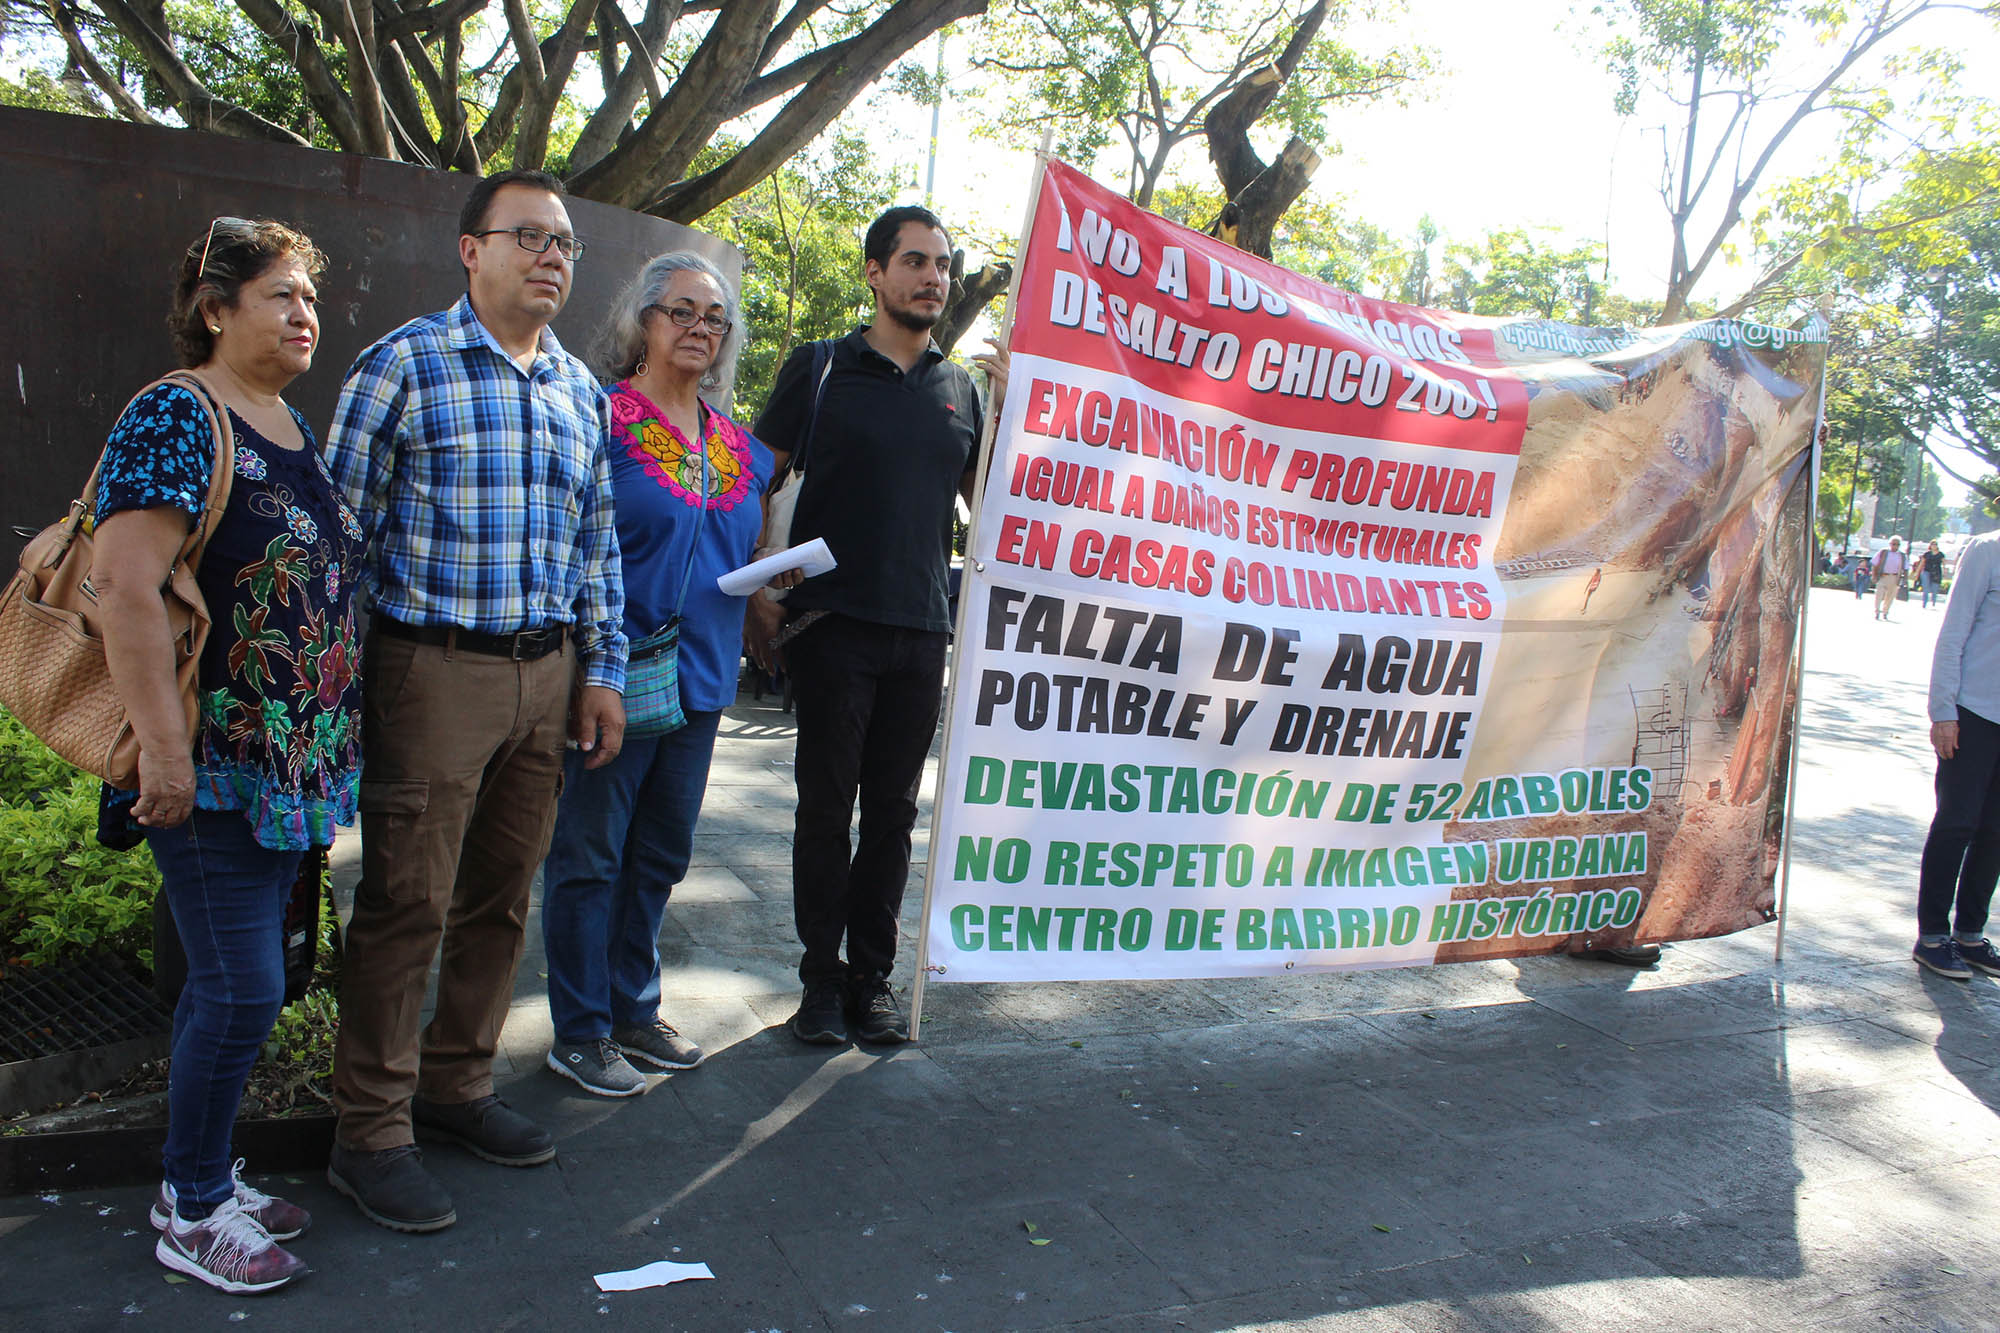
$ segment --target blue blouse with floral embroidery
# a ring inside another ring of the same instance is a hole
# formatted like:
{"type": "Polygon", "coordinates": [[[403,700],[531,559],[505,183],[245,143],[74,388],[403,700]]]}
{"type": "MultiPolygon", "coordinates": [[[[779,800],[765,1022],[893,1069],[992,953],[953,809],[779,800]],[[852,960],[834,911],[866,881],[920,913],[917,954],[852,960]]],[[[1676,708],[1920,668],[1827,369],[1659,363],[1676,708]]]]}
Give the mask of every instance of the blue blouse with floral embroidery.
{"type": "MultiPolygon", "coordinates": [[[[196,571],[213,626],[199,668],[200,721],[194,749],[198,808],[243,811],[260,846],[286,850],[331,845],[336,824],[353,824],[360,765],[359,639],[353,595],[360,552],[360,525],[334,488],[303,418],[294,411],[307,446],[297,451],[276,446],[231,412],[235,441],[235,477],[228,504],[196,571]]],[[[189,389],[162,386],[141,397],[120,419],[107,442],[97,498],[98,522],[122,510],[172,506],[195,518],[204,508],[214,450],[207,417],[189,389]]]]}

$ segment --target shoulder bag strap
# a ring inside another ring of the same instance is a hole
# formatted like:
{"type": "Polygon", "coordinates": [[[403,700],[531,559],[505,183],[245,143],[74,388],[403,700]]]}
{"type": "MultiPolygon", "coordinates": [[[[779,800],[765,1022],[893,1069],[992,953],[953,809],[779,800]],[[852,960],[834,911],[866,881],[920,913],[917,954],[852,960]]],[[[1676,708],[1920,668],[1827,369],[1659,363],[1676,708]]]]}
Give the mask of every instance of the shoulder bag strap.
{"type": "MultiPolygon", "coordinates": [[[[216,448],[203,512],[175,557],[175,566],[186,560],[197,566],[206,543],[227,504],[234,483],[233,429],[218,396],[194,371],[178,369],[151,382],[135,393],[113,421],[120,420],[140,398],[160,387],[179,387],[192,392],[208,418],[216,448]]],[[[73,502],[68,536],[72,536],[86,522],[93,518],[104,458],[102,451],[77,500],[73,502]]]]}
{"type": "Polygon", "coordinates": [[[208,541],[226,509],[233,488],[234,470],[234,438],[228,412],[220,397],[202,377],[192,370],[182,370],[164,377],[162,382],[178,384],[194,393],[209,418],[214,444],[214,457],[203,515],[183,546],[176,562],[185,561],[191,570],[198,567],[208,541]]]}
{"type": "Polygon", "coordinates": [[[815,389],[805,431],[796,454],[788,462],[787,471],[798,473],[802,477],[805,470],[805,459],[816,430],[817,421],[827,382],[831,371],[836,340],[824,339],[813,342],[813,356],[815,389]]]}
{"type": "Polygon", "coordinates": [[[697,509],[697,523],[692,537],[684,574],[677,598],[673,618],[674,623],[681,619],[686,597],[691,581],[692,571],[698,552],[698,544],[709,507],[710,469],[706,429],[709,409],[700,405],[697,414],[697,439],[694,443],[701,453],[701,492],[697,509]]]}

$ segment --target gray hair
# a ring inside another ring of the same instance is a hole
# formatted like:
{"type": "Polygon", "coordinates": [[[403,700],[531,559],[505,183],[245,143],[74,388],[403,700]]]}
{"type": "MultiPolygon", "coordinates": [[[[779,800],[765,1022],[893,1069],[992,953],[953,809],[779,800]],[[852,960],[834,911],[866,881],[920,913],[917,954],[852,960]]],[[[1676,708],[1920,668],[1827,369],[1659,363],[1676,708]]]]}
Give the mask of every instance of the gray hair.
{"type": "Polygon", "coordinates": [[[599,372],[613,382],[633,375],[645,351],[644,315],[647,307],[657,302],[676,271],[695,271],[713,279],[722,293],[725,317],[734,325],[730,334],[719,342],[714,363],[702,379],[702,387],[712,389],[722,383],[716,369],[727,361],[741,335],[739,299],[732,283],[714,262],[695,252],[682,250],[660,254],[649,260],[614,301],[592,349],[592,361],[599,372]]]}

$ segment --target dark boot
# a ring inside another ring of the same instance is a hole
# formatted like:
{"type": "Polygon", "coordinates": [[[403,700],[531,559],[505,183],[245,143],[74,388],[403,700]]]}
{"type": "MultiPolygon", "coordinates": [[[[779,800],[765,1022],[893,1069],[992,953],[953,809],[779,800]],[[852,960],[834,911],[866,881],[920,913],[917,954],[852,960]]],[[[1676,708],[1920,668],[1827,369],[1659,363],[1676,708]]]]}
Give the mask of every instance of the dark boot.
{"type": "Polygon", "coordinates": [[[352,1198],[366,1218],[384,1227],[401,1232],[420,1233],[441,1230],[454,1224],[457,1218],[450,1196],[441,1183],[423,1166],[421,1151],[411,1144],[378,1151],[355,1150],[335,1143],[327,1172],[328,1183],[338,1192],[352,1198]]]}

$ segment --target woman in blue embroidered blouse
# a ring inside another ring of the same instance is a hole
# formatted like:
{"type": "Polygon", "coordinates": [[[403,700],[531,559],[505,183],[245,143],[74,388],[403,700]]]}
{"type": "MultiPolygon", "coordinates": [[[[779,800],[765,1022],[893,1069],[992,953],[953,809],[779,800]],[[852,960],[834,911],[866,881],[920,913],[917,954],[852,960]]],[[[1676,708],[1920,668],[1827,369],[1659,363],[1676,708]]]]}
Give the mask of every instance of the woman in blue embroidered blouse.
{"type": "MultiPolygon", "coordinates": [[[[675,251],[650,260],[614,306],[597,349],[599,368],[610,377],[612,478],[626,598],[625,630],[636,646],[679,614],[678,684],[687,724],[662,736],[627,739],[615,760],[592,770],[571,754],[543,882],[543,923],[554,1034],[548,1065],[599,1096],[630,1096],[648,1086],[626,1057],[660,1070],[692,1068],[704,1053],[661,1018],[657,937],[670,893],[687,870],[721,711],[734,699],[746,600],[719,592],[716,577],[749,561],[762,527],[762,499],[774,462],[765,446],[701,399],[735,327],[737,298],[721,271],[700,255],[675,251]]],[[[627,687],[647,668],[636,649],[627,687]]]]}
{"type": "Polygon", "coordinates": [[[175,1013],[163,1179],[152,1213],[160,1262],[221,1289],[240,1293],[277,1287],[304,1270],[301,1262],[274,1242],[298,1236],[310,1222],[305,1210],[251,1188],[229,1162],[233,1124],[248,1072],[280,1009],[283,995],[282,914],[305,850],[331,844],[334,825],[353,823],[359,767],[358,645],[352,594],[360,528],[333,488],[305,422],[280,395],[311,363],[319,332],[314,281],[325,260],[307,236],[277,223],[223,217],[192,243],[181,262],[170,325],[178,357],[225,407],[234,436],[234,481],[196,573],[213,625],[199,668],[200,717],[194,737],[185,732],[160,588],[186,534],[204,510],[217,443],[197,395],[186,387],[157,387],[136,400],[115,425],[106,446],[97,499],[93,577],[104,613],[107,662],[140,741],[140,788],[130,809],[161,870],[164,891],[188,957],[188,976],[175,1013]]]}

